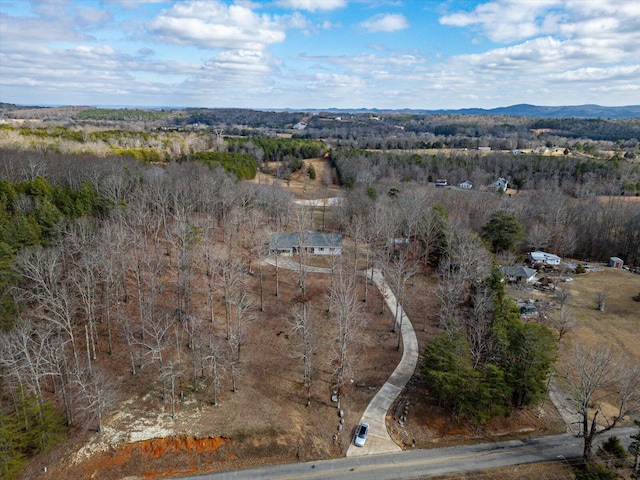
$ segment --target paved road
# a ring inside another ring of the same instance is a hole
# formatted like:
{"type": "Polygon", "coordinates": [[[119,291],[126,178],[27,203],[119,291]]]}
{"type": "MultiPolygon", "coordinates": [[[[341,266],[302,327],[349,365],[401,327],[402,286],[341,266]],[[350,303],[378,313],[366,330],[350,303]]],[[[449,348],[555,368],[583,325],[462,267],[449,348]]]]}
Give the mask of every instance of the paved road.
{"type": "MultiPolygon", "coordinates": [[[[564,462],[581,457],[583,443],[582,439],[568,434],[541,437],[434,449],[412,450],[398,453],[352,457],[314,462],[281,465],[222,473],[187,477],[191,480],[230,480],[235,479],[270,480],[336,479],[363,480],[389,480],[412,479],[462,472],[471,472],[537,462],[552,461],[564,462]]],[[[634,427],[613,429],[599,440],[604,440],[612,435],[617,435],[628,446],[629,436],[638,430],[634,427]]]]}

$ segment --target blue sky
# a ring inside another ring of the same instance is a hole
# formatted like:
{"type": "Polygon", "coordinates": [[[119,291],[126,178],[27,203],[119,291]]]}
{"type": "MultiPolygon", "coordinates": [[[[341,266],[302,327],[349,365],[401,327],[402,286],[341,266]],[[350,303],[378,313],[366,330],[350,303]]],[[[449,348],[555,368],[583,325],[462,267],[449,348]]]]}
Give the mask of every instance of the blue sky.
{"type": "Polygon", "coordinates": [[[0,101],[30,105],[87,105],[229,107],[268,109],[295,108],[403,108],[426,109],[505,106],[520,103],[543,105],[573,105],[591,103],[610,106],[640,104],[640,1],[636,0],[133,0],[75,1],[56,0],[18,1],[0,0],[0,101]]]}

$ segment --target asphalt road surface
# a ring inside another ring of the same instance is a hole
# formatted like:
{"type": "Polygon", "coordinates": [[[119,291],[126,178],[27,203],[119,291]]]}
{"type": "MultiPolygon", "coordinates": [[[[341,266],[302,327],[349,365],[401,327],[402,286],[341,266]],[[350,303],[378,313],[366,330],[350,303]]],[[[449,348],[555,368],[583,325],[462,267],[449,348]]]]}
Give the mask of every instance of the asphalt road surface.
{"type": "MultiPolygon", "coordinates": [[[[425,478],[438,475],[485,470],[536,462],[553,461],[562,462],[581,457],[584,440],[569,434],[563,434],[506,441],[432,449],[413,450],[397,453],[351,457],[314,462],[278,465],[253,469],[186,477],[191,480],[226,480],[230,479],[265,480],[347,479],[354,480],[391,480],[425,478]]],[[[629,436],[637,432],[635,427],[615,429],[602,435],[598,440],[605,440],[613,435],[618,436],[626,447],[630,441],[629,436]]]]}

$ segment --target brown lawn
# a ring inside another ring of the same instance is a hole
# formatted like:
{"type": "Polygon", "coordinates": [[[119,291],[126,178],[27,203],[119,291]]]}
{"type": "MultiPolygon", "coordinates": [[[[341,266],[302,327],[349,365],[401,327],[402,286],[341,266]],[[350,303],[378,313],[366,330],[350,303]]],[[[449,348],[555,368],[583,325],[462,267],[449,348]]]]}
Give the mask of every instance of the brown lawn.
{"type": "Polygon", "coordinates": [[[618,352],[621,357],[640,364],[640,302],[633,301],[632,296],[640,294],[640,275],[635,275],[625,270],[618,270],[604,266],[602,271],[591,272],[582,275],[574,276],[574,281],[567,284],[572,294],[568,305],[580,325],[570,336],[570,340],[584,343],[591,346],[606,344],[618,352]],[[597,291],[606,291],[608,298],[605,303],[605,312],[597,310],[597,291]]]}

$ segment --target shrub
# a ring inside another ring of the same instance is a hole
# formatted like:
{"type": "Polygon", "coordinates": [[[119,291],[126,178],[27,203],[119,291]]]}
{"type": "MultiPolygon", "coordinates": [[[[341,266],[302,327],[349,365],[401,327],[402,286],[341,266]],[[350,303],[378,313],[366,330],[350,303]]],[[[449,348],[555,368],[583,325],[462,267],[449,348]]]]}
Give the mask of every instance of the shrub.
{"type": "Polygon", "coordinates": [[[316,172],[314,167],[313,164],[309,164],[307,168],[307,172],[311,180],[315,180],[316,178],[316,172]]]}
{"type": "Polygon", "coordinates": [[[597,463],[595,464],[590,464],[586,466],[576,473],[576,480],[618,480],[619,478],[617,474],[612,470],[605,465],[601,463],[597,463]]]}
{"type": "Polygon", "coordinates": [[[626,452],[619,438],[615,435],[608,438],[603,444],[601,448],[606,453],[619,459],[624,459],[626,456],[626,452]]]}
{"type": "Polygon", "coordinates": [[[598,451],[598,455],[608,464],[613,463],[614,466],[619,467],[623,466],[623,461],[627,456],[627,452],[617,436],[611,436],[601,446],[598,451]]]}

